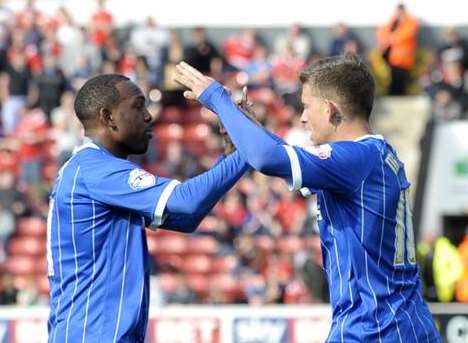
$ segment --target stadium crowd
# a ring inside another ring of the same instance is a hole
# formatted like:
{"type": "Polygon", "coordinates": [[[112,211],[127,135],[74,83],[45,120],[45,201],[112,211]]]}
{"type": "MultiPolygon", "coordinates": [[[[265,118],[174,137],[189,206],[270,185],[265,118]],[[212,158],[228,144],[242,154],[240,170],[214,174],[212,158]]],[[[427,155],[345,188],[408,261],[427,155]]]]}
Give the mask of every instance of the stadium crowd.
{"type": "MultiPolygon", "coordinates": [[[[212,43],[204,28],[193,28],[191,40],[184,42],[177,30],[162,27],[151,17],[129,28],[116,27],[112,13],[101,0],[98,9],[85,26],[78,25],[65,7],[54,13],[43,13],[36,8],[34,1],[28,1],[22,10],[16,12],[0,5],[0,101],[1,107],[0,174],[0,304],[28,304],[47,303],[47,286],[45,254],[48,196],[57,171],[83,139],[83,129],[73,113],[74,94],[87,78],[99,73],[122,73],[134,80],[148,96],[149,107],[156,120],[154,140],[148,152],[133,159],[155,174],[183,179],[201,172],[214,163],[222,150],[215,116],[196,104],[184,101],[181,87],[172,80],[176,63],[183,60],[228,85],[236,96],[242,86],[247,85],[257,118],[289,143],[302,146],[311,144],[299,121],[300,114],[298,72],[319,57],[351,51],[362,55],[371,65],[377,80],[380,95],[400,95],[426,93],[433,101],[433,120],[437,122],[467,118],[468,104],[468,45],[455,29],[449,30],[440,46],[425,50],[418,47],[418,20],[400,5],[388,22],[376,31],[378,47],[365,47],[356,33],[341,22],[334,29],[329,51],[317,51],[305,30],[295,23],[268,45],[254,29],[246,29],[229,36],[220,46],[212,43]]],[[[148,247],[153,256],[152,297],[156,303],[247,303],[251,304],[328,302],[328,292],[321,265],[320,240],[316,231],[317,210],[313,198],[306,199],[290,192],[282,181],[251,172],[218,204],[194,235],[186,236],[165,231],[148,232],[148,247]]],[[[459,247],[458,276],[451,286],[468,278],[467,243],[459,247]]],[[[431,291],[431,271],[424,274],[430,300],[450,301],[454,296],[441,296],[431,291]]],[[[455,294],[459,301],[468,302],[468,295],[460,291],[455,294]]],[[[432,248],[425,246],[421,250],[425,260],[432,248]]]]}

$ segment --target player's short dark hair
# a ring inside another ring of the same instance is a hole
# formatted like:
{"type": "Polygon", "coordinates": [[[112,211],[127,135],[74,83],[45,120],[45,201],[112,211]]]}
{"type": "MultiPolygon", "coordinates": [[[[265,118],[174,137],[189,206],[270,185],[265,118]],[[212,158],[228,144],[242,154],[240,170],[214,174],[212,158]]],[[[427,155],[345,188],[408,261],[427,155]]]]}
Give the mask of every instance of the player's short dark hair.
{"type": "Polygon", "coordinates": [[[102,74],[94,77],[85,82],[85,84],[78,90],[74,103],[74,107],[77,117],[86,129],[88,123],[97,116],[101,108],[113,108],[118,105],[120,96],[116,85],[121,82],[130,80],[126,77],[118,74],[102,74]]]}
{"type": "Polygon", "coordinates": [[[358,56],[348,53],[347,54],[325,58],[320,60],[301,72],[299,77],[301,82],[310,86],[312,90],[313,94],[337,103],[344,115],[355,117],[360,117],[368,122],[373,107],[375,87],[375,82],[373,76],[364,62],[358,56]]]}

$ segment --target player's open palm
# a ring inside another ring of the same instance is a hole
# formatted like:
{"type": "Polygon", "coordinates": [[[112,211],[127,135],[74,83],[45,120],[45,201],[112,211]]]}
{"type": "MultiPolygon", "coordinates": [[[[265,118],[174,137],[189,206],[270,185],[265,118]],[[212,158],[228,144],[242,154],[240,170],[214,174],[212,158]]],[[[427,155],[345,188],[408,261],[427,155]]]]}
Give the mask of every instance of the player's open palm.
{"type": "Polygon", "coordinates": [[[211,83],[214,80],[211,78],[206,76],[193,67],[183,61],[176,65],[175,81],[180,84],[189,89],[184,92],[184,97],[191,100],[196,100],[211,83]]]}

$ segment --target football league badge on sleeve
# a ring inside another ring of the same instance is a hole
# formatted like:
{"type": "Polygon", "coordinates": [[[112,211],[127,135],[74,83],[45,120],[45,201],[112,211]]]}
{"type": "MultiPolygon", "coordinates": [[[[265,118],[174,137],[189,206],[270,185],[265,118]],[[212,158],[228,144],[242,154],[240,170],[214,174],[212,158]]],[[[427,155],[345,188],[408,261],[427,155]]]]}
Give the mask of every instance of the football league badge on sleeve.
{"type": "Polygon", "coordinates": [[[331,145],[327,144],[322,144],[322,145],[311,147],[306,148],[305,150],[318,157],[323,160],[327,159],[331,157],[332,148],[331,145]]]}
{"type": "Polygon", "coordinates": [[[142,169],[136,168],[131,171],[129,175],[128,182],[129,185],[132,189],[137,190],[147,188],[152,186],[155,185],[156,179],[156,177],[148,172],[142,169]]]}

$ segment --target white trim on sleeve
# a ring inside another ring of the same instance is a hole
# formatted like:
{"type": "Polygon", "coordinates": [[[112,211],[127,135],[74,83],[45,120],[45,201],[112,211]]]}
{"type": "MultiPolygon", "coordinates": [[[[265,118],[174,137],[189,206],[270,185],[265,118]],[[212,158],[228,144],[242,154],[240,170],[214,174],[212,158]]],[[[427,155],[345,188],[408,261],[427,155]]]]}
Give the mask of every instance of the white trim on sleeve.
{"type": "Polygon", "coordinates": [[[173,180],[169,182],[169,183],[165,188],[161,194],[157,203],[154,214],[154,218],[152,222],[149,226],[150,229],[155,229],[159,227],[163,222],[163,216],[166,205],[168,200],[174,189],[180,182],[177,180],[173,180]]]}
{"type": "Polygon", "coordinates": [[[298,157],[296,152],[292,146],[288,145],[283,145],[289,157],[291,166],[292,179],[292,183],[288,182],[288,186],[290,191],[296,191],[302,188],[302,172],[298,157]]]}

